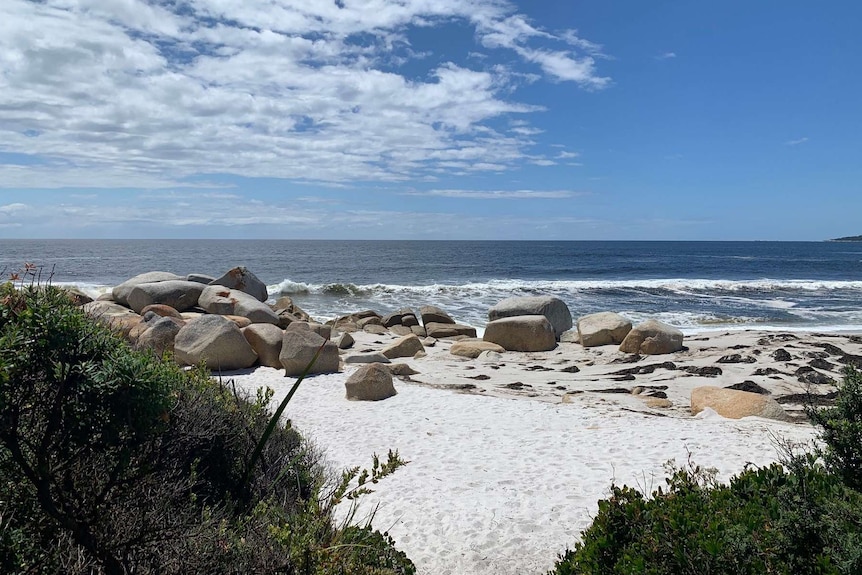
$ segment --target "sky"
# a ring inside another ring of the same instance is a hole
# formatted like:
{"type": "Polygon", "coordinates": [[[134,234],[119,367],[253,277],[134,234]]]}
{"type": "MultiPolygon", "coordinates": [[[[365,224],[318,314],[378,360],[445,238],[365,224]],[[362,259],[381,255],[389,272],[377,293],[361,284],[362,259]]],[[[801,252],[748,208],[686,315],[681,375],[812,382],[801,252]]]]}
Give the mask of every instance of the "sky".
{"type": "Polygon", "coordinates": [[[0,238],[512,239],[609,240],[817,240],[862,233],[862,3],[857,0],[705,0],[694,2],[649,0],[1,0],[0,5],[0,238]]]}

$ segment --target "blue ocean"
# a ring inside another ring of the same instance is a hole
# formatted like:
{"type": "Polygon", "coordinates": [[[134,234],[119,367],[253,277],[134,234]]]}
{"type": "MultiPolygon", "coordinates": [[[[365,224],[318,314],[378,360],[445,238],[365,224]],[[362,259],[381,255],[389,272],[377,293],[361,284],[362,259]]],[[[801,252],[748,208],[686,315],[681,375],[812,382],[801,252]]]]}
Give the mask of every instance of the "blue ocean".
{"type": "Polygon", "coordinates": [[[217,276],[235,266],[244,265],[268,285],[271,298],[286,295],[320,321],[362,309],[373,309],[383,313],[400,308],[433,304],[445,309],[460,322],[483,328],[489,307],[505,297],[550,293],[566,301],[574,316],[600,311],[616,311],[636,321],[652,316],[689,332],[717,329],[862,330],[862,243],[818,242],[787,242],[427,241],[175,240],[0,240],[0,271],[9,274],[29,261],[40,266],[44,277],[57,284],[74,284],[95,295],[136,274],[156,270],[184,274],[194,272],[217,276]]]}

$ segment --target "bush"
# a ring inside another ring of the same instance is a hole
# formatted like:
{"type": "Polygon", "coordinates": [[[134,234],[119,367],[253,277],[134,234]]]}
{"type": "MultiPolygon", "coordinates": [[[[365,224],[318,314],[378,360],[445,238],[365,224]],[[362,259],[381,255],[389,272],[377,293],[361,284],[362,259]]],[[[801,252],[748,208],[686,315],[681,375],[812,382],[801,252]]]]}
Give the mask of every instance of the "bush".
{"type": "Polygon", "coordinates": [[[820,426],[825,447],[810,454],[786,454],[784,465],[774,464],[764,468],[748,468],[725,484],[717,482],[713,473],[690,464],[685,468],[672,467],[666,489],[658,488],[648,497],[633,488],[612,486],[611,498],[599,502],[599,513],[574,548],[561,555],[552,575],[632,573],[667,574],[749,574],[772,573],[805,574],[862,574],[862,454],[862,378],[857,371],[846,371],[835,408],[809,411],[813,421],[820,426]]]}
{"type": "MultiPolygon", "coordinates": [[[[150,354],[136,352],[103,327],[83,315],[61,290],[30,285],[17,289],[9,284],[0,286],[0,573],[343,573],[412,574],[412,562],[393,548],[391,539],[367,527],[335,526],[332,511],[338,499],[324,496],[323,489],[328,480],[317,453],[292,429],[277,428],[265,444],[258,461],[249,472],[251,457],[270,420],[267,407],[271,394],[259,393],[257,401],[248,401],[199,370],[187,372],[150,354]],[[357,532],[366,536],[357,544],[357,532]]],[[[396,454],[388,461],[387,474],[401,463],[396,454]]],[[[342,483],[356,479],[353,472],[342,483]]]]}

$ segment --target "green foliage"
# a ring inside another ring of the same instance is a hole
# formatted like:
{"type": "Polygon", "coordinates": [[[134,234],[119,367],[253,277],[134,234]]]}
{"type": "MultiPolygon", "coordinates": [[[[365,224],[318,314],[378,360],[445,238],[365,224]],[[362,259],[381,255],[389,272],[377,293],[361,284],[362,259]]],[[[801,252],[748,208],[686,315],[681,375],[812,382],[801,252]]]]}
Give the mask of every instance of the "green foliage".
{"type": "Polygon", "coordinates": [[[808,410],[813,421],[820,426],[825,447],[812,453],[786,455],[784,465],[774,464],[764,468],[748,468],[724,485],[716,481],[713,473],[695,466],[671,469],[666,488],[658,488],[649,497],[630,487],[613,486],[611,498],[599,502],[599,512],[574,549],[564,552],[552,573],[556,575],[629,573],[664,574],[854,574],[862,573],[862,433],[862,375],[849,368],[840,387],[835,408],[808,410]]]}
{"type": "Polygon", "coordinates": [[[840,475],[847,484],[858,490],[862,489],[862,373],[849,366],[845,370],[842,382],[838,384],[838,395],[834,407],[821,409],[813,408],[807,409],[810,419],[821,428],[821,438],[825,446],[819,452],[829,469],[840,475]]]}
{"type": "Polygon", "coordinates": [[[150,354],[132,351],[124,342],[74,308],[61,290],[31,285],[0,285],[0,573],[69,573],[358,573],[391,574],[412,573],[412,563],[393,548],[391,539],[368,528],[334,524],[333,513],[337,501],[323,493],[328,480],[317,454],[292,428],[269,427],[272,419],[266,408],[272,391],[263,391],[251,402],[212,380],[203,369],[185,371],[150,354]]]}

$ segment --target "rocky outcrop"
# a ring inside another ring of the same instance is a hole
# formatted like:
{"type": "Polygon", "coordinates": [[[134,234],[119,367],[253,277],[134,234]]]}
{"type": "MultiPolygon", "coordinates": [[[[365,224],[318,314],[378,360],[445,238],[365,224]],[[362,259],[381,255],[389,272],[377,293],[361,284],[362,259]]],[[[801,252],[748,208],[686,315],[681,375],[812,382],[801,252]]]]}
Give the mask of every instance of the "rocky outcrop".
{"type": "Polygon", "coordinates": [[[280,355],[283,339],[283,331],[276,325],[265,323],[258,323],[249,325],[241,329],[244,336],[248,342],[257,354],[261,365],[269,367],[278,368],[282,367],[280,355]]]}
{"type": "Polygon", "coordinates": [[[232,269],[227,272],[222,276],[210,282],[210,285],[223,286],[227,288],[245,293],[253,297],[262,303],[268,299],[268,293],[266,285],[243,265],[232,269]]]}
{"type": "Polygon", "coordinates": [[[762,394],[710,386],[704,386],[693,389],[691,393],[691,415],[696,415],[706,408],[710,408],[723,417],[737,419],[748,416],[755,416],[779,420],[789,420],[788,415],[781,406],[773,399],[762,394]]]}
{"type": "Polygon", "coordinates": [[[155,271],[138,275],[125,281],[112,289],[112,296],[114,301],[125,306],[129,306],[128,298],[134,287],[140,284],[158,282],[172,280],[184,280],[184,278],[175,274],[167,272],[155,271]]]}
{"type": "Polygon", "coordinates": [[[402,337],[382,349],[382,354],[390,359],[402,357],[413,357],[418,351],[424,351],[424,347],[416,334],[410,334],[402,337]]]}
{"type": "Polygon", "coordinates": [[[141,313],[143,309],[151,305],[160,304],[169,306],[180,312],[190,309],[198,305],[198,300],[205,286],[199,283],[182,280],[167,280],[156,282],[139,284],[132,288],[127,298],[128,304],[134,311],[141,313]]]}
{"type": "Polygon", "coordinates": [[[620,345],[632,328],[632,322],[615,312],[601,312],[583,316],[577,320],[578,339],[584,347],[590,347],[606,345],[620,345]]]}
{"type": "Polygon", "coordinates": [[[564,332],[572,328],[572,318],[569,308],[561,299],[554,296],[530,296],[526,297],[515,297],[504,299],[492,307],[488,313],[490,322],[503,318],[530,315],[541,315],[548,319],[554,329],[556,340],[564,332]]]}
{"type": "Polygon", "coordinates": [[[346,393],[346,399],[356,401],[379,401],[396,395],[391,372],[382,365],[377,363],[373,363],[362,366],[349,376],[345,383],[346,393]]]}
{"type": "Polygon", "coordinates": [[[174,342],[175,356],[179,364],[194,365],[203,361],[211,370],[229,370],[247,368],[254,364],[258,356],[237,326],[229,320],[218,315],[205,315],[188,322],[177,334],[174,342]]]}
{"type": "Polygon", "coordinates": [[[284,332],[281,352],[279,358],[287,376],[300,376],[306,368],[312,361],[317,351],[321,349],[319,356],[309,370],[309,374],[338,372],[339,366],[339,359],[338,348],[334,342],[328,341],[309,329],[289,329],[284,332]]]}
{"type": "Polygon", "coordinates": [[[619,348],[621,352],[632,354],[645,354],[652,355],[672,353],[681,350],[683,346],[683,336],[682,332],[671,326],[656,320],[648,320],[633,328],[625,338],[619,348]]]}
{"type": "Polygon", "coordinates": [[[503,318],[489,322],[486,326],[483,340],[497,344],[509,351],[521,351],[525,352],[548,351],[556,348],[556,334],[550,322],[542,315],[527,315],[503,318]]]}

